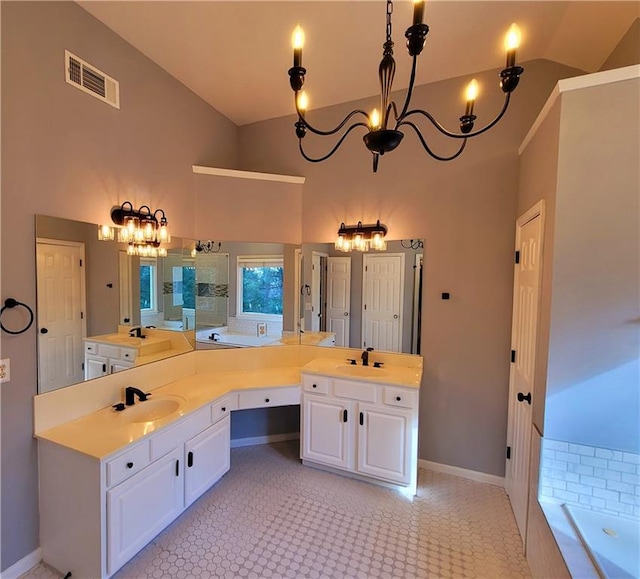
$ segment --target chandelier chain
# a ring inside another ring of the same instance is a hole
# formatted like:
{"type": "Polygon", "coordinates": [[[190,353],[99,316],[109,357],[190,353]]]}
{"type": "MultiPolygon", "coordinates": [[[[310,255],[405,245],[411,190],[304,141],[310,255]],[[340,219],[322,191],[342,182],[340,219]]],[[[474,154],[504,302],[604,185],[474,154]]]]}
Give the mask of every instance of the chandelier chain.
{"type": "Polygon", "coordinates": [[[387,20],[386,25],[386,38],[387,42],[390,42],[392,38],[392,24],[393,4],[392,0],[387,0],[386,19],[387,20]]]}

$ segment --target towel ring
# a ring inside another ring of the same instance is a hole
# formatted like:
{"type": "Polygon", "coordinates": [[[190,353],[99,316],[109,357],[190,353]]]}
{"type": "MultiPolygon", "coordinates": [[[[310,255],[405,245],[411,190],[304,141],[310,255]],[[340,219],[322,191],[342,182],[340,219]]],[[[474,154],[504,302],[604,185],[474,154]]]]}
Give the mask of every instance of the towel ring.
{"type": "Polygon", "coordinates": [[[18,301],[13,298],[7,298],[5,301],[3,306],[0,310],[0,319],[6,308],[12,309],[17,306],[21,306],[25,308],[29,313],[30,318],[28,323],[23,329],[16,331],[7,329],[0,320],[0,328],[7,333],[15,335],[23,333],[27,331],[31,326],[34,320],[34,314],[32,310],[28,305],[18,301]]]}

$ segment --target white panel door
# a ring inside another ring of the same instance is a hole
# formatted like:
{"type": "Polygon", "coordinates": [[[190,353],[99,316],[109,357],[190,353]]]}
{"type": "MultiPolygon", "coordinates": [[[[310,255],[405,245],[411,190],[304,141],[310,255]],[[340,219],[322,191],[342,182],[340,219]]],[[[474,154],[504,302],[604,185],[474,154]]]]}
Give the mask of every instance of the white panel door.
{"type": "Polygon", "coordinates": [[[183,509],[183,470],[182,458],[183,450],[182,446],[142,470],[137,474],[107,492],[107,568],[110,576],[131,558],[181,513],[183,509]]]}
{"type": "Polygon", "coordinates": [[[363,259],[363,348],[369,347],[379,350],[394,352],[400,352],[402,345],[403,303],[404,277],[404,254],[388,254],[378,255],[364,254],[363,259]]]}
{"type": "Polygon", "coordinates": [[[345,400],[337,400],[332,398],[304,395],[303,400],[301,432],[303,436],[302,441],[302,458],[328,465],[341,468],[351,468],[351,440],[352,402],[345,400]]]}
{"type": "Polygon", "coordinates": [[[84,285],[84,247],[81,243],[67,242],[37,242],[38,363],[39,375],[39,392],[43,393],[83,381],[84,375],[82,366],[84,359],[83,337],[86,331],[84,285]]]}
{"type": "Polygon", "coordinates": [[[321,255],[313,251],[312,256],[312,264],[311,303],[311,319],[310,330],[316,332],[321,330],[321,316],[322,312],[321,303],[321,288],[322,284],[321,255]]]}
{"type": "Polygon", "coordinates": [[[358,453],[357,470],[361,473],[404,484],[409,484],[411,476],[411,456],[413,452],[411,431],[412,419],[412,412],[408,410],[389,408],[381,408],[373,405],[359,404],[358,409],[358,453]]]}
{"type": "Polygon", "coordinates": [[[505,485],[523,542],[526,545],[526,527],[528,512],[530,447],[532,423],[532,398],[534,394],[534,380],[541,272],[541,252],[543,225],[542,204],[540,204],[518,219],[516,230],[516,249],[519,253],[519,262],[515,266],[512,330],[512,360],[510,372],[509,406],[507,444],[510,449],[506,463],[505,485]]]}
{"type": "Polygon", "coordinates": [[[335,333],[335,346],[349,347],[350,321],[351,264],[351,257],[327,257],[327,305],[326,309],[327,321],[326,331],[335,333]]]}
{"type": "Polygon", "coordinates": [[[226,417],[186,443],[185,447],[186,459],[185,482],[185,507],[190,505],[222,477],[230,469],[230,419],[228,415],[226,417]]]}

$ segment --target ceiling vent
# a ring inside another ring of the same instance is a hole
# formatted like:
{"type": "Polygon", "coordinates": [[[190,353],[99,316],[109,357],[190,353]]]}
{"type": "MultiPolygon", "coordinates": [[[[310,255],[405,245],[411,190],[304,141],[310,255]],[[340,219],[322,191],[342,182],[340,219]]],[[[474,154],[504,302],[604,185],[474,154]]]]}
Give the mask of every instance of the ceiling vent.
{"type": "Polygon", "coordinates": [[[119,83],[115,80],[78,57],[65,50],[65,70],[66,82],[114,107],[119,109],[119,83]]]}

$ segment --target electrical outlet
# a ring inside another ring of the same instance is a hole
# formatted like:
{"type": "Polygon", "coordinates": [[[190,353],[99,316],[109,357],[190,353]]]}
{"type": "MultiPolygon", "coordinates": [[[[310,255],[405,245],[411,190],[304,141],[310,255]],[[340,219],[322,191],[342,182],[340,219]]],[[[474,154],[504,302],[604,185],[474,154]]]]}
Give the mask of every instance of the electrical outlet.
{"type": "Polygon", "coordinates": [[[10,358],[0,360],[0,383],[10,382],[10,358]]]}

